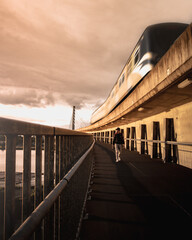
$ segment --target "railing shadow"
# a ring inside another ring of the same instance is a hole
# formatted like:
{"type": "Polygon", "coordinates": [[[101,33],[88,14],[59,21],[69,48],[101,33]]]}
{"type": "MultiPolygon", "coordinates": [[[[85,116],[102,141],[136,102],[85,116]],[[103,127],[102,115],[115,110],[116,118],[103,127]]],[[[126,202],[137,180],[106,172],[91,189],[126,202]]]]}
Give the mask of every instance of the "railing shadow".
{"type": "MultiPolygon", "coordinates": [[[[136,168],[133,168],[134,161],[141,161],[145,159],[146,162],[146,156],[143,156],[136,153],[130,152],[128,150],[124,150],[122,154],[122,161],[115,163],[115,154],[112,150],[110,145],[99,143],[99,146],[110,156],[111,160],[115,165],[117,172],[117,176],[120,181],[122,186],[125,190],[128,197],[132,200],[134,204],[140,212],[144,219],[143,225],[146,231],[144,234],[142,239],[171,239],[179,237],[183,239],[190,239],[191,235],[192,219],[188,216],[185,213],[174,201],[167,191],[166,187],[162,187],[167,185],[166,184],[163,179],[158,179],[153,172],[150,176],[144,173],[142,175],[142,169],[137,170],[136,168]],[[150,186],[153,185],[153,188],[160,188],[159,193],[152,192],[150,186]],[[159,183],[160,185],[155,186],[156,183],[159,183]]],[[[150,158],[147,164],[149,164],[152,160],[150,158]]]]}

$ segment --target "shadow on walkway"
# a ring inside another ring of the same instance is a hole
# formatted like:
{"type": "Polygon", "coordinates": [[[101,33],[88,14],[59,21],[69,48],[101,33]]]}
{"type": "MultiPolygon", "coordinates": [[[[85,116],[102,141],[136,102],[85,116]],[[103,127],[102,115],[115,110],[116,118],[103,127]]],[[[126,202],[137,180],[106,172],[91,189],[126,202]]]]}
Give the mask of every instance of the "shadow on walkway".
{"type": "Polygon", "coordinates": [[[95,159],[95,166],[91,197],[91,200],[87,202],[86,210],[88,214],[88,219],[83,221],[80,239],[179,239],[192,239],[192,224],[191,209],[188,204],[192,199],[192,170],[170,164],[163,164],[161,160],[151,159],[147,156],[140,155],[135,152],[131,152],[124,150],[122,154],[122,161],[115,163],[115,154],[111,149],[111,145],[103,144],[97,144],[94,151],[95,159]]]}

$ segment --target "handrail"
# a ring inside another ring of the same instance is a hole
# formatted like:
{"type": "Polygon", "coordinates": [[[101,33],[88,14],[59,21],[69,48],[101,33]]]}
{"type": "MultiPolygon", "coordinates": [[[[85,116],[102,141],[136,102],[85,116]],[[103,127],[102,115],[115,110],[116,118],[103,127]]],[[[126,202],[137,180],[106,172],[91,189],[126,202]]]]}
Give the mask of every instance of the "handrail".
{"type": "MultiPolygon", "coordinates": [[[[125,140],[136,141],[145,142],[160,143],[167,144],[176,145],[191,146],[192,146],[192,142],[184,142],[168,141],[156,140],[140,139],[128,138],[124,138],[125,140]]],[[[105,139],[109,139],[113,137],[106,136],[108,137],[105,137],[105,139]]],[[[104,136],[101,137],[104,138],[104,136]]]]}
{"type": "Polygon", "coordinates": [[[10,240],[21,240],[28,239],[35,230],[51,207],[70,181],[70,180],[75,173],[83,162],[92,149],[95,143],[95,139],[90,148],[89,148],[72,168],[64,177],[55,187],[47,196],[44,200],[33,212],[25,221],[15,232],[11,237],[10,240]]]}
{"type": "Polygon", "coordinates": [[[190,142],[183,142],[169,141],[154,140],[140,139],[126,138],[125,139],[125,140],[136,141],[146,142],[161,143],[175,145],[181,145],[188,146],[192,146],[192,143],[190,142]]]}
{"type": "Polygon", "coordinates": [[[21,121],[10,119],[8,119],[0,117],[0,134],[3,135],[9,135],[7,134],[14,135],[47,135],[52,136],[63,135],[67,136],[74,135],[82,135],[80,136],[87,135],[91,135],[84,132],[76,131],[71,130],[62,128],[47,126],[39,124],[37,124],[21,121]]]}

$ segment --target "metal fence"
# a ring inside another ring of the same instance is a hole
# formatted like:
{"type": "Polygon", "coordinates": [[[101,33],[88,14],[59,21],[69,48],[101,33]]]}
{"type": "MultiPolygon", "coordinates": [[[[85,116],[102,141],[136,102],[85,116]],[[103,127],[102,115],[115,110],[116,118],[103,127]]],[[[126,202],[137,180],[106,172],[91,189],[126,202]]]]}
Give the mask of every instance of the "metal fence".
{"type": "MultiPolygon", "coordinates": [[[[76,131],[67,130],[58,128],[0,118],[0,135],[5,136],[5,149],[6,153],[5,168],[5,186],[3,190],[4,199],[3,218],[3,225],[2,236],[4,240],[8,239],[12,236],[12,239],[29,239],[29,236],[34,232],[36,233],[32,236],[37,239],[59,239],[62,235],[62,223],[65,218],[65,212],[62,205],[67,196],[63,197],[62,192],[66,185],[70,185],[70,181],[81,165],[90,151],[93,143],[93,139],[92,135],[87,134],[76,131]],[[16,200],[16,151],[18,147],[23,153],[22,191],[22,199],[16,200]],[[33,189],[31,176],[31,152],[33,148],[35,151],[35,170],[34,189],[33,189]],[[18,137],[23,140],[23,146],[19,145],[18,141],[18,137]],[[18,209],[17,200],[21,205],[21,211],[18,209]],[[12,235],[19,225],[21,225],[20,229],[12,235]]],[[[87,164],[86,176],[80,176],[80,178],[85,177],[87,181],[84,185],[84,192],[80,193],[81,195],[85,194],[85,190],[90,169],[90,160],[87,164]]],[[[82,192],[80,188],[76,187],[77,191],[82,192]]],[[[69,190],[69,193],[73,191],[73,196],[75,191],[69,190]]],[[[81,183],[79,178],[77,182],[81,183]]]]}
{"type": "MultiPolygon", "coordinates": [[[[130,138],[124,138],[125,142],[125,146],[127,150],[133,151],[137,151],[141,153],[142,154],[147,154],[151,155],[152,158],[159,158],[163,159],[164,162],[174,162],[182,165],[186,165],[187,159],[190,159],[188,165],[186,166],[192,168],[191,162],[192,152],[192,142],[184,142],[165,140],[164,141],[160,140],[142,139],[128,137],[130,138]]],[[[102,134],[101,133],[97,134],[95,132],[94,136],[95,140],[98,140],[103,142],[112,144],[113,140],[113,135],[115,134],[111,134],[111,136],[102,134]]]]}

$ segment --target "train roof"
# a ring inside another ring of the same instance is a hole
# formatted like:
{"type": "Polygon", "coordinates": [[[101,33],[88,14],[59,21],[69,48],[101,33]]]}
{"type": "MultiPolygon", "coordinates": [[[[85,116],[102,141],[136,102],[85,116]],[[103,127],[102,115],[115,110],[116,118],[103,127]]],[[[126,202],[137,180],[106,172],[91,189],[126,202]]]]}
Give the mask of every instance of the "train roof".
{"type": "Polygon", "coordinates": [[[161,23],[150,25],[145,29],[144,34],[147,31],[151,31],[156,30],[168,28],[168,29],[171,28],[175,30],[177,30],[177,29],[182,31],[182,30],[184,31],[186,27],[190,24],[183,23],[173,22],[164,22],[166,23],[161,23]]]}

